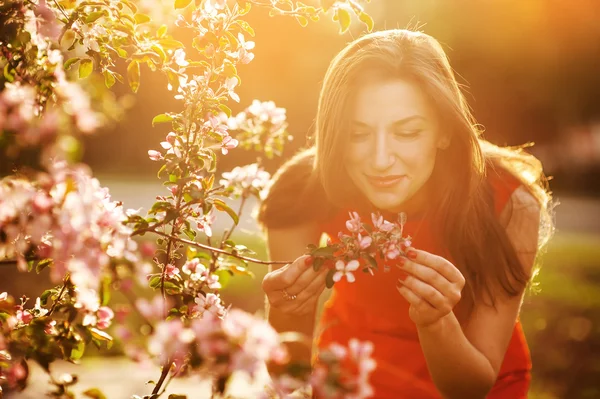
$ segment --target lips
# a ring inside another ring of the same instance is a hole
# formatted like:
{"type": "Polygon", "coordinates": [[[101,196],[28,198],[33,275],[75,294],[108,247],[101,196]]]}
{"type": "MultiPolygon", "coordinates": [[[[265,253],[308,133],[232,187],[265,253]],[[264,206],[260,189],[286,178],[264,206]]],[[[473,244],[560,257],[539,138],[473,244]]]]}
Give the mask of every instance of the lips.
{"type": "Polygon", "coordinates": [[[407,177],[404,175],[396,175],[378,176],[374,176],[366,175],[367,179],[371,185],[377,188],[389,188],[394,186],[401,182],[401,181],[407,177]]]}

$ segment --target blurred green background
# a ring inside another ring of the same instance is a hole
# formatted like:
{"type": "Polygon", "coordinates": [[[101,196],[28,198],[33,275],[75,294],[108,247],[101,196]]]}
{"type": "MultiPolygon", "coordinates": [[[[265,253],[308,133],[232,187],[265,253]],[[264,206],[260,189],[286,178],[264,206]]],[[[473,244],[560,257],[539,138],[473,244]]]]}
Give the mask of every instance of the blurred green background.
{"type": "MultiPolygon", "coordinates": [[[[374,17],[376,29],[403,27],[418,28],[442,41],[478,121],[486,128],[486,137],[495,143],[513,145],[535,140],[533,151],[543,161],[547,174],[552,175],[551,187],[561,204],[556,209],[557,233],[543,256],[538,291],[527,296],[521,315],[533,358],[534,377],[531,398],[600,398],[600,215],[600,0],[372,0],[365,8],[374,17]]],[[[272,173],[288,157],[305,144],[312,128],[321,81],[332,57],[349,41],[361,34],[363,27],[357,24],[346,34],[340,37],[337,24],[327,19],[302,29],[293,19],[271,18],[260,10],[254,10],[247,18],[256,31],[256,59],[239,70],[243,85],[237,91],[242,99],[241,105],[231,104],[235,113],[251,104],[252,99],[270,100],[287,109],[290,133],[295,137],[282,158],[268,161],[267,166],[272,173]]],[[[166,81],[144,68],[141,88],[124,120],[99,134],[86,138],[83,160],[91,165],[102,183],[110,188],[113,198],[124,201],[125,207],[149,209],[155,195],[164,193],[164,188],[155,176],[157,166],[147,158],[147,150],[158,148],[167,131],[163,125],[153,129],[150,122],[155,114],[180,109],[172,94],[166,90],[166,81]]],[[[248,311],[260,311],[264,305],[260,285],[267,268],[254,265],[255,278],[234,277],[224,292],[225,300],[248,311]]],[[[18,275],[4,267],[0,276],[0,289],[16,294],[38,295],[45,282],[44,275],[36,279],[18,275]]],[[[235,236],[237,241],[257,250],[260,258],[266,258],[263,237],[247,211],[235,236]]],[[[139,0],[152,17],[173,21],[171,0],[139,0]]],[[[236,150],[219,162],[221,172],[254,161],[256,154],[236,150]]],[[[217,232],[230,223],[224,214],[217,222],[217,232]]],[[[127,96],[128,87],[117,85],[115,90],[118,96],[127,96]]],[[[11,166],[0,161],[0,173],[7,173],[11,166]]],[[[172,33],[177,37],[186,34],[173,26],[172,33]]]]}

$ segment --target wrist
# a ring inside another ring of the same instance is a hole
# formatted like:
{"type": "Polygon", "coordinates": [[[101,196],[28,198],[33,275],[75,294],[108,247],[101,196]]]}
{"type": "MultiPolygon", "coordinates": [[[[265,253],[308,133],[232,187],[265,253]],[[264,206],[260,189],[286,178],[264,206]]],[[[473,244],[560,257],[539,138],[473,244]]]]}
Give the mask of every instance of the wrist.
{"type": "Polygon", "coordinates": [[[456,319],[453,312],[451,312],[446,315],[442,317],[431,323],[424,325],[417,325],[417,329],[419,333],[434,334],[440,334],[447,330],[453,323],[456,319]]]}

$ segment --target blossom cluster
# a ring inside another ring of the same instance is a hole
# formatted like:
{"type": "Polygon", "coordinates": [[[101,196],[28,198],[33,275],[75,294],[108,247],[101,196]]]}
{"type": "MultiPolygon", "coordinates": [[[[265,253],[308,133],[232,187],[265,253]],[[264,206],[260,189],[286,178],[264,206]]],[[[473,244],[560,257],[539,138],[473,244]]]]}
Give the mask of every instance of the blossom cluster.
{"type": "Polygon", "coordinates": [[[255,99],[250,106],[235,116],[228,119],[228,126],[230,130],[236,132],[235,136],[239,141],[242,147],[248,149],[253,149],[257,151],[264,151],[268,158],[274,155],[281,155],[285,143],[291,140],[292,136],[287,131],[288,125],[286,118],[286,109],[277,107],[273,101],[268,101],[262,102],[255,99]]]}
{"type": "Polygon", "coordinates": [[[328,287],[345,278],[350,284],[356,280],[354,274],[360,267],[365,272],[373,273],[378,266],[377,258],[383,265],[384,272],[389,271],[389,265],[385,263],[404,255],[407,248],[411,247],[412,241],[410,236],[404,236],[404,226],[406,222],[406,213],[400,213],[396,222],[387,221],[380,213],[371,213],[371,224],[365,223],[358,212],[349,212],[349,218],[345,224],[348,233],[339,232],[337,242],[334,243],[330,240],[327,246],[319,248],[315,246],[309,246],[309,254],[315,257],[314,268],[318,269],[325,263],[332,265],[327,278],[328,287]]]}
{"type": "Polygon", "coordinates": [[[7,80],[0,95],[0,137],[7,134],[8,140],[7,154],[15,157],[22,147],[44,145],[42,161],[52,157],[65,157],[68,146],[58,140],[65,135],[71,135],[75,133],[89,133],[97,129],[104,121],[103,116],[92,108],[89,95],[77,84],[68,80],[63,66],[64,61],[62,52],[56,48],[52,37],[48,35],[54,21],[47,21],[37,16],[32,8],[23,7],[21,13],[11,20],[21,25],[23,31],[31,38],[20,47],[6,48],[3,54],[7,58],[4,75],[7,80]],[[36,62],[27,62],[34,58],[36,62]]]}
{"type": "Polygon", "coordinates": [[[102,187],[86,168],[69,166],[63,162],[54,162],[48,173],[40,173],[35,183],[27,179],[8,177],[0,181],[0,231],[4,238],[0,245],[0,257],[16,258],[19,269],[23,271],[28,269],[28,258],[38,260],[38,269],[51,265],[50,276],[54,283],[60,283],[68,273],[71,281],[77,288],[78,306],[92,312],[98,311],[97,290],[113,259],[122,259],[132,263],[137,261],[136,243],[130,238],[131,230],[122,223],[127,217],[119,202],[112,201],[107,189],[102,187]]]}
{"type": "Polygon", "coordinates": [[[300,392],[308,385],[312,388],[312,392],[318,397],[348,399],[362,399],[372,397],[373,389],[369,382],[370,374],[376,369],[376,361],[372,358],[373,344],[368,341],[362,341],[354,338],[349,340],[348,345],[344,346],[335,342],[320,350],[317,356],[317,360],[310,375],[307,379],[301,377],[288,374],[275,375],[266,392],[264,398],[284,398],[291,397],[290,394],[300,392]]]}
{"type": "Polygon", "coordinates": [[[265,189],[271,177],[270,174],[256,163],[240,167],[235,167],[232,171],[223,173],[220,182],[221,185],[235,198],[254,196],[258,198],[263,198],[265,189]]]}

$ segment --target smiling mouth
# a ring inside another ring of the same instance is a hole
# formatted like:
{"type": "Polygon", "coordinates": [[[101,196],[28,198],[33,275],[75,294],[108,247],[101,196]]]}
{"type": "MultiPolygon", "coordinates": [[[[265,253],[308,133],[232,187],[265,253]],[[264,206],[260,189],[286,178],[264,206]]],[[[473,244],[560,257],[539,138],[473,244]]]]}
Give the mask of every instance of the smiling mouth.
{"type": "Polygon", "coordinates": [[[373,186],[377,188],[389,188],[394,186],[399,183],[406,178],[406,175],[397,175],[379,176],[375,176],[365,175],[369,183],[373,186]]]}

